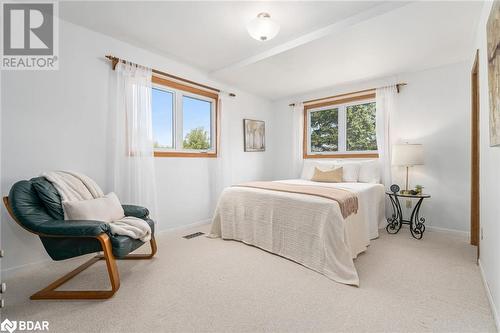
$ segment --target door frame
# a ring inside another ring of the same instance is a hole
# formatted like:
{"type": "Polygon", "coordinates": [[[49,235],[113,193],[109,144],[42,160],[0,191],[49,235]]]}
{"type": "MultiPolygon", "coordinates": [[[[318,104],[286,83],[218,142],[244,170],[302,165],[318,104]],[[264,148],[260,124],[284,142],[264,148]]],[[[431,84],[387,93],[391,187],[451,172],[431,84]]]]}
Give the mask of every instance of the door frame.
{"type": "Polygon", "coordinates": [[[479,115],[480,111],[479,90],[479,49],[476,52],[474,63],[471,72],[471,185],[470,228],[470,241],[471,245],[478,246],[478,259],[479,257],[480,229],[480,147],[479,126],[480,122],[479,115]]]}

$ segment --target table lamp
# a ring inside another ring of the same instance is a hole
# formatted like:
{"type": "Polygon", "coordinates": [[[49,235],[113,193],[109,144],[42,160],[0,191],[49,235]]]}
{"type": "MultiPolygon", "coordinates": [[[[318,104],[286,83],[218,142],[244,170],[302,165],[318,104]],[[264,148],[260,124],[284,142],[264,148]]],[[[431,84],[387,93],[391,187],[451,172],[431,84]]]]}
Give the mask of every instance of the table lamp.
{"type": "Polygon", "coordinates": [[[403,194],[409,194],[408,183],[409,175],[409,167],[417,165],[424,165],[423,150],[423,144],[397,144],[393,145],[392,156],[392,165],[398,166],[402,166],[406,167],[406,181],[405,190],[400,192],[403,194]]]}

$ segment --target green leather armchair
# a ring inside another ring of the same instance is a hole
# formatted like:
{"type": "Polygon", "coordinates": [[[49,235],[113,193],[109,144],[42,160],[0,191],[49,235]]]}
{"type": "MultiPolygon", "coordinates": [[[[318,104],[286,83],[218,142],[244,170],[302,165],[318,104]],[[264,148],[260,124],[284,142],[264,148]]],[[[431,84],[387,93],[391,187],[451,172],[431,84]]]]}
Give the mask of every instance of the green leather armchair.
{"type": "Polygon", "coordinates": [[[31,299],[96,299],[109,298],[118,290],[120,282],[115,259],[149,259],[153,257],[157,250],[154,234],[154,221],[148,218],[149,212],[145,207],[130,205],[123,205],[125,215],[140,218],[148,222],[152,230],[151,247],[151,254],[128,254],[144,244],[142,241],[125,236],[111,234],[109,225],[104,222],[87,220],[75,221],[65,221],[60,196],[52,184],[42,177],[16,182],[11,189],[8,197],[4,197],[4,202],[13,219],[23,228],[39,236],[46,251],[53,260],[63,260],[91,253],[102,252],[74,270],[45,288],[31,296],[31,299]],[[110,278],[112,289],[99,291],[58,291],[54,290],[91,265],[100,260],[106,260],[108,272],[110,278]]]}

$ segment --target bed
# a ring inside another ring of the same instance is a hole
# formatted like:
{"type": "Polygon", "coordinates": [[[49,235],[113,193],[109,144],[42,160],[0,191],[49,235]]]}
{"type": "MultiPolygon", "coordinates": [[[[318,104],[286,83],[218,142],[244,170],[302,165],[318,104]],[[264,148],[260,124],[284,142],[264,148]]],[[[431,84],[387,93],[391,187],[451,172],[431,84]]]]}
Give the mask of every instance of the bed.
{"type": "Polygon", "coordinates": [[[235,186],[227,188],[223,191],[215,211],[210,236],[241,241],[292,260],[320,273],[337,282],[359,286],[359,279],[353,260],[369,246],[370,240],[378,237],[379,224],[384,223],[384,186],[375,182],[367,183],[357,182],[321,183],[308,180],[303,171],[301,179],[280,180],[279,183],[339,188],[355,193],[358,199],[358,211],[344,219],[338,203],[326,198],[298,193],[290,193],[257,188],[235,186]]]}

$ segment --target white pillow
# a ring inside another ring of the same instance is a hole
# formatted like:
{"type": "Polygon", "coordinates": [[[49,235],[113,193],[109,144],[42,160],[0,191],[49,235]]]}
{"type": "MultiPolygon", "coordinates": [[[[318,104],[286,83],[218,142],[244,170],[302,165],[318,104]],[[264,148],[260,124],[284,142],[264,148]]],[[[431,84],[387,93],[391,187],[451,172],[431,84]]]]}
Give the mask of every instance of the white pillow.
{"type": "Polygon", "coordinates": [[[358,180],[359,182],[368,183],[380,183],[380,173],[379,162],[376,160],[369,160],[371,161],[366,161],[360,162],[360,168],[358,180]]]}
{"type": "Polygon", "coordinates": [[[124,211],[115,193],[111,192],[103,197],[89,200],[73,201],[63,201],[62,203],[64,211],[68,220],[92,220],[105,222],[109,222],[119,220],[124,217],[124,211]]]}
{"type": "Polygon", "coordinates": [[[343,168],[343,182],[358,182],[358,180],[360,169],[360,163],[358,162],[344,162],[340,161],[335,164],[338,166],[342,166],[343,168]]]}
{"type": "Polygon", "coordinates": [[[327,171],[332,169],[336,166],[334,161],[320,161],[308,159],[304,159],[303,163],[303,167],[301,175],[301,179],[307,180],[311,180],[313,177],[315,168],[317,167],[322,171],[327,171]]]}

